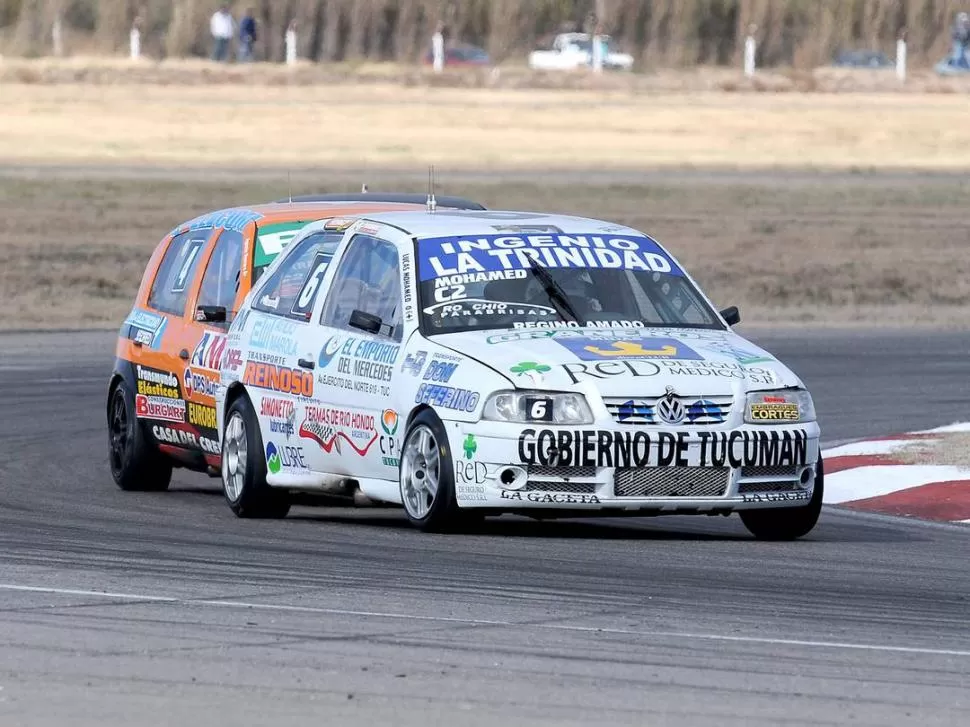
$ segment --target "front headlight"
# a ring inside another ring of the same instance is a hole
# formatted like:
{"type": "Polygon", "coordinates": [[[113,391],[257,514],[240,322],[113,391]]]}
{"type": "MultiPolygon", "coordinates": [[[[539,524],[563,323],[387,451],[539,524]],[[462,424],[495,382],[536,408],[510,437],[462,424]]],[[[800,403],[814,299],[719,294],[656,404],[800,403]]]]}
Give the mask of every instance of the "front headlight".
{"type": "Polygon", "coordinates": [[[593,421],[592,413],[583,395],[572,393],[555,393],[536,391],[500,391],[491,395],[486,402],[483,411],[483,418],[488,420],[510,422],[546,422],[552,424],[587,424],[593,421]]]}
{"type": "Polygon", "coordinates": [[[801,389],[775,390],[751,392],[747,394],[745,410],[745,422],[755,424],[800,423],[815,421],[816,415],[813,401],[808,391],[801,389]]]}

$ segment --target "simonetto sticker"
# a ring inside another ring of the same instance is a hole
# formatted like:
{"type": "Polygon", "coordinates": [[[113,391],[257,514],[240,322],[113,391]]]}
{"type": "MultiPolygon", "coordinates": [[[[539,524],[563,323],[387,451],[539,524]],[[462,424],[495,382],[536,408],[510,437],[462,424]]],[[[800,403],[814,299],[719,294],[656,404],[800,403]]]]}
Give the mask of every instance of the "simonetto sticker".
{"type": "Polygon", "coordinates": [[[419,276],[422,281],[456,275],[528,269],[532,258],[546,268],[618,269],[665,273],[680,276],[684,274],[654,241],[648,237],[630,236],[621,237],[599,234],[535,234],[531,235],[488,235],[474,238],[448,237],[424,239],[419,244],[419,276]]]}

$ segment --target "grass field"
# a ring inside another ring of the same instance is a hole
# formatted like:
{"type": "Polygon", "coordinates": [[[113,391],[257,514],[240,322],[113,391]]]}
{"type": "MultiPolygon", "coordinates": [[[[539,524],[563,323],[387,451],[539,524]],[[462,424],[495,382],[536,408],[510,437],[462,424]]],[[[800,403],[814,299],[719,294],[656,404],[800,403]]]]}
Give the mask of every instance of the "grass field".
{"type": "MultiPolygon", "coordinates": [[[[740,304],[746,322],[852,323],[966,326],[970,301],[970,227],[966,223],[970,183],[921,175],[910,182],[888,181],[878,175],[843,175],[817,183],[783,183],[765,175],[748,183],[703,181],[652,185],[591,185],[571,180],[541,185],[491,182],[448,184],[445,192],[477,198],[489,207],[527,208],[595,215],[630,224],[656,236],[687,266],[718,305],[740,304]]],[[[286,174],[224,181],[126,179],[0,178],[0,304],[5,314],[0,325],[5,328],[116,326],[127,312],[150,252],[168,229],[204,210],[285,196],[286,174]]],[[[357,190],[361,179],[324,175],[295,183],[293,192],[357,190]]],[[[371,191],[422,187],[385,176],[371,191]]]]}
{"type": "Polygon", "coordinates": [[[536,90],[409,87],[384,82],[361,85],[276,86],[241,83],[205,85],[158,85],[37,84],[4,82],[0,87],[0,160],[16,162],[56,162],[270,166],[302,165],[413,168],[433,164],[454,169],[529,168],[760,167],[963,169],[970,166],[970,102],[963,94],[828,94],[632,93],[628,90],[536,90]]]}
{"type": "Polygon", "coordinates": [[[0,300],[5,328],[115,325],[124,317],[151,250],[168,229],[202,211],[285,196],[288,169],[294,171],[298,191],[358,190],[362,177],[342,176],[336,169],[386,170],[371,188],[423,190],[413,177],[432,164],[461,182],[441,191],[478,198],[490,206],[588,214],[631,224],[661,239],[681,258],[719,305],[740,304],[748,321],[824,323],[841,322],[966,325],[970,295],[970,227],[966,224],[970,183],[955,175],[886,175],[886,170],[962,170],[970,167],[970,102],[964,93],[798,93],[648,92],[636,87],[585,89],[462,88],[392,82],[372,69],[366,83],[288,83],[322,68],[218,68],[199,62],[165,66],[105,63],[106,77],[24,77],[24,69],[91,70],[85,63],[0,64],[0,255],[0,300]],[[785,170],[841,170],[793,182],[778,171],[785,170]],[[741,170],[734,178],[677,169],[741,170]],[[634,173],[652,169],[660,184],[646,184],[634,173]],[[28,166],[48,164],[47,171],[31,176],[28,166]]]}

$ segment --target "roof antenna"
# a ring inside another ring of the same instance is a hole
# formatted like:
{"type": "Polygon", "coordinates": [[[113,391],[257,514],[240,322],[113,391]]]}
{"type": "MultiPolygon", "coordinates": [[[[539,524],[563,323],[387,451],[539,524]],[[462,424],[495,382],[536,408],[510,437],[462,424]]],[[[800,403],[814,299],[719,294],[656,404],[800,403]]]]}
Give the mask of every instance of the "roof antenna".
{"type": "Polygon", "coordinates": [[[435,182],[434,167],[432,164],[429,168],[429,190],[427,202],[427,209],[428,213],[433,214],[436,212],[437,204],[434,191],[435,189],[435,182]]]}

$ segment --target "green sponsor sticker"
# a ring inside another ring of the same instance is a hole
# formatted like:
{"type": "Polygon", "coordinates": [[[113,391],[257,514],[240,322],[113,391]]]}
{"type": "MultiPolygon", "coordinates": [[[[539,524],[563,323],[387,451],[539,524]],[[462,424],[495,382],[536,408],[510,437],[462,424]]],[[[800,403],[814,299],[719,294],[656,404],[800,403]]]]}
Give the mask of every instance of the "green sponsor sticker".
{"type": "Polygon", "coordinates": [[[510,368],[510,371],[520,376],[530,373],[541,374],[551,371],[551,367],[547,365],[534,362],[522,362],[510,368]]]}
{"type": "Polygon", "coordinates": [[[313,220],[271,224],[258,227],[256,241],[254,259],[254,268],[261,268],[270,264],[275,258],[290,242],[306,224],[313,220]]]}

